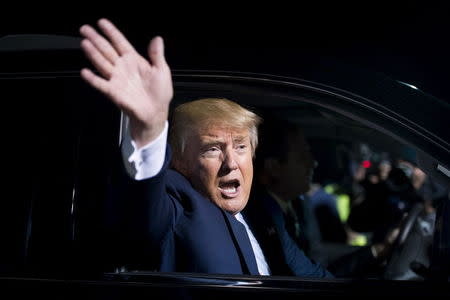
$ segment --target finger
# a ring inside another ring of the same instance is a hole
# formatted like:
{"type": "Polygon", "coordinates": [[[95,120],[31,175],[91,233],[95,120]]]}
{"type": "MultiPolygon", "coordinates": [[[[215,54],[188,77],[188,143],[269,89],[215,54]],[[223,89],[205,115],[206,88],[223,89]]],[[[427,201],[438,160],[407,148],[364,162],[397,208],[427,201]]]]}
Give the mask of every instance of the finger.
{"type": "Polygon", "coordinates": [[[120,55],[122,55],[129,52],[134,52],[134,48],[125,37],[109,20],[105,19],[101,19],[98,23],[99,26],[107,37],[109,38],[112,44],[119,54],[120,55]]]}
{"type": "Polygon", "coordinates": [[[118,53],[117,52],[109,42],[94,29],[90,26],[89,25],[85,25],[80,28],[80,34],[91,42],[100,52],[103,56],[104,55],[113,65],[119,57],[118,53]]]}
{"type": "Polygon", "coordinates": [[[113,70],[113,66],[110,61],[105,58],[99,51],[90,41],[91,40],[84,39],[81,43],[81,47],[88,58],[93,64],[98,71],[106,78],[109,79],[111,76],[113,70]]]}
{"type": "Polygon", "coordinates": [[[164,52],[164,45],[163,40],[161,37],[157,36],[157,37],[153,38],[150,43],[148,49],[148,54],[153,65],[157,67],[159,67],[163,66],[167,64],[165,59],[164,52]]]}
{"type": "Polygon", "coordinates": [[[81,70],[81,77],[90,85],[106,95],[109,95],[109,88],[108,81],[94,74],[91,70],[85,68],[81,70]]]}

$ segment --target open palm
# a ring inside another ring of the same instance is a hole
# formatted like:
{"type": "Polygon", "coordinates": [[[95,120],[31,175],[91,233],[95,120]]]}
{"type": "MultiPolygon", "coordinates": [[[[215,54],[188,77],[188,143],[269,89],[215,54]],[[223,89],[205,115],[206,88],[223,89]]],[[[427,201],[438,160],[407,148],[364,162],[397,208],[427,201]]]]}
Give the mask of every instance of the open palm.
{"type": "Polygon", "coordinates": [[[141,56],[115,26],[107,20],[101,19],[98,23],[106,38],[101,35],[90,26],[86,24],[79,29],[84,38],[81,45],[86,55],[100,74],[94,74],[90,69],[83,69],[81,75],[89,84],[103,93],[130,117],[133,137],[138,144],[144,144],[154,139],[161,131],[167,118],[168,108],[173,95],[173,90],[170,69],[165,60],[163,41],[159,36],[151,41],[148,49],[150,61],[141,56]]]}

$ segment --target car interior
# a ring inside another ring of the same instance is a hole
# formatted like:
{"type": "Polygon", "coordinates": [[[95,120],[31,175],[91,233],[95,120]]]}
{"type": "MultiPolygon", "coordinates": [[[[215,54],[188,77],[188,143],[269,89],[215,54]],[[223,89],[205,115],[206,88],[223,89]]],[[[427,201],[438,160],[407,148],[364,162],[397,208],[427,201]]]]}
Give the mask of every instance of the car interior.
{"type": "MultiPolygon", "coordinates": [[[[355,118],[340,114],[334,110],[314,103],[314,98],[309,99],[301,94],[297,97],[274,95],[251,89],[246,92],[240,94],[235,91],[212,91],[178,92],[174,100],[174,106],[185,101],[206,97],[228,97],[264,116],[269,112],[273,116],[299,125],[304,131],[318,165],[315,171],[314,182],[323,186],[334,187],[334,191],[328,191],[338,199],[340,195],[346,194],[350,196],[348,210],[351,210],[353,198],[357,196],[350,186],[357,183],[350,183],[358,165],[369,164],[364,166],[367,178],[360,178],[359,181],[373,181],[365,192],[372,193],[381,180],[378,167],[382,163],[389,163],[390,168],[396,168],[397,160],[414,161],[415,167],[420,169],[417,157],[425,158],[422,152],[395,135],[395,132],[386,133],[355,118]]],[[[425,269],[430,268],[431,254],[432,234],[421,231],[419,227],[423,226],[430,230],[434,230],[434,218],[427,226],[423,220],[425,214],[423,205],[408,203],[401,210],[404,215],[401,224],[399,221],[400,236],[397,240],[393,251],[376,273],[367,273],[362,277],[407,280],[424,280],[427,273],[425,269]]],[[[341,256],[351,253],[361,246],[370,245],[373,234],[367,224],[345,224],[347,220],[341,220],[346,228],[359,237],[361,241],[325,241],[321,244],[323,248],[322,254],[312,258],[325,265],[341,256]],[[353,226],[357,229],[348,228],[353,226]]],[[[448,201],[448,180],[440,178],[436,180],[428,177],[437,187],[433,196],[433,205],[442,205],[440,201],[448,201]]],[[[381,213],[373,219],[381,219],[389,217],[381,213]]],[[[399,184],[394,177],[387,182],[399,184]]],[[[435,214],[435,206],[430,211],[430,216],[435,214]]],[[[264,123],[270,125],[271,119],[266,119],[264,123]]],[[[377,196],[365,195],[370,199],[377,196]]],[[[380,201],[384,199],[374,199],[380,201]]]]}

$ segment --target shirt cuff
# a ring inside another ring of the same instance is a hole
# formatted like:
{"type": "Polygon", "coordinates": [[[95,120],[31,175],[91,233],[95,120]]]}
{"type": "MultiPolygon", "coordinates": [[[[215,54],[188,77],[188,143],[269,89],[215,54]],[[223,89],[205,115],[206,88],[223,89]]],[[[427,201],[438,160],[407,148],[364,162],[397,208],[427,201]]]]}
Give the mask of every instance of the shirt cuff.
{"type": "Polygon", "coordinates": [[[157,138],[141,148],[137,149],[135,142],[132,139],[131,141],[134,151],[129,157],[127,161],[133,164],[136,171],[134,179],[138,180],[142,180],[150,178],[158,174],[161,170],[164,163],[167,143],[168,125],[168,121],[166,121],[164,128],[160,135],[157,138]]]}

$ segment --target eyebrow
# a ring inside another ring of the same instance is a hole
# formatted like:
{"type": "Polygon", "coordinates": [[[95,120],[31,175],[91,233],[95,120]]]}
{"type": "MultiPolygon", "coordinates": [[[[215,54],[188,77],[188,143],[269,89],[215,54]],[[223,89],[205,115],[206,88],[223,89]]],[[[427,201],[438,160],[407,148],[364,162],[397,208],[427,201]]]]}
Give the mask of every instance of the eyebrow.
{"type": "Polygon", "coordinates": [[[247,135],[243,136],[236,136],[233,140],[233,142],[238,143],[242,142],[250,137],[247,135]]]}
{"type": "MultiPolygon", "coordinates": [[[[224,139],[219,137],[210,135],[205,135],[207,136],[203,136],[204,139],[202,143],[205,144],[210,144],[219,143],[223,144],[224,143],[224,139]]],[[[249,136],[247,135],[239,135],[233,138],[233,140],[234,143],[240,143],[247,139],[249,139],[249,136]]]]}

